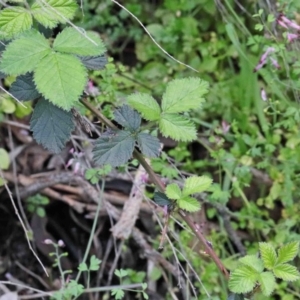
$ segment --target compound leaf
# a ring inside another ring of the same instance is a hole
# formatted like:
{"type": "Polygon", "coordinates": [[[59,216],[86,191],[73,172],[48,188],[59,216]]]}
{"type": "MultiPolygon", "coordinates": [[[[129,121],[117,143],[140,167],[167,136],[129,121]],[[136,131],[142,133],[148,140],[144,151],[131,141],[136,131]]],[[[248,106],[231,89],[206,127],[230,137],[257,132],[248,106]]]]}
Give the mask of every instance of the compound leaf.
{"type": "Polygon", "coordinates": [[[53,48],[57,51],[74,54],[85,56],[103,55],[106,50],[104,45],[100,37],[96,33],[92,32],[87,33],[81,29],[77,30],[71,27],[68,27],[61,32],[56,38],[53,44],[53,48]]]}
{"type": "Polygon", "coordinates": [[[44,26],[48,28],[54,28],[59,23],[65,24],[68,20],[73,18],[78,7],[76,1],[70,0],[39,0],[34,3],[31,8],[34,18],[40,23],[44,26]]]}
{"type": "Polygon", "coordinates": [[[44,97],[48,99],[54,104],[64,109],[69,110],[76,102],[83,91],[87,80],[87,74],[86,70],[81,63],[79,59],[73,56],[55,52],[51,52],[48,56],[41,60],[36,69],[34,76],[34,80],[38,90],[44,97]]]}
{"type": "Polygon", "coordinates": [[[21,75],[16,78],[16,81],[13,82],[9,90],[10,93],[16,98],[21,101],[24,101],[33,100],[40,97],[40,95],[36,88],[34,83],[33,80],[33,74],[31,73],[26,73],[25,75],[21,75]]]}
{"type": "Polygon", "coordinates": [[[262,260],[260,259],[255,255],[249,255],[245,256],[238,260],[243,264],[249,266],[251,268],[252,268],[259,273],[261,273],[263,271],[264,267],[262,260]]]}
{"type": "Polygon", "coordinates": [[[182,196],[180,187],[175,183],[174,183],[167,185],[167,186],[165,191],[168,198],[171,199],[177,200],[181,198],[181,196],[182,196]]]}
{"type": "Polygon", "coordinates": [[[157,205],[162,206],[171,206],[173,203],[164,193],[160,192],[155,192],[154,195],[154,201],[157,205]]]}
{"type": "Polygon", "coordinates": [[[268,271],[260,274],[259,275],[258,280],[260,284],[260,289],[261,287],[262,293],[266,296],[270,296],[271,294],[274,290],[275,286],[275,279],[274,275],[270,272],[268,271]]]}
{"type": "Polygon", "coordinates": [[[200,193],[206,190],[211,186],[212,180],[212,179],[206,176],[193,176],[186,179],[185,182],[183,189],[183,195],[185,196],[190,195],[196,193],[200,193]]]}
{"type": "Polygon", "coordinates": [[[278,251],[278,257],[277,264],[284,263],[292,260],[295,258],[299,251],[299,242],[297,241],[295,241],[282,246],[278,251]]]}
{"type": "Polygon", "coordinates": [[[3,9],[0,13],[0,34],[5,38],[11,38],[18,34],[27,30],[31,28],[32,24],[32,18],[30,12],[25,9],[26,8],[20,7],[16,7],[12,8],[7,8],[3,9]]]}
{"type": "Polygon", "coordinates": [[[200,210],[201,209],[201,205],[199,201],[196,199],[195,198],[186,196],[187,197],[183,197],[178,200],[177,199],[177,203],[179,207],[179,208],[183,209],[189,212],[196,212],[200,210]]]}
{"type": "Polygon", "coordinates": [[[208,92],[208,82],[204,81],[199,78],[185,78],[183,79],[176,79],[170,82],[167,86],[166,92],[164,94],[162,100],[162,108],[163,112],[172,113],[177,113],[187,111],[191,109],[199,108],[204,99],[201,97],[208,92]]]}
{"type": "Polygon", "coordinates": [[[276,252],[274,248],[271,244],[262,242],[260,243],[259,244],[260,254],[264,264],[265,268],[269,270],[273,269],[277,262],[277,257],[276,252]]]}
{"type": "Polygon", "coordinates": [[[231,291],[235,293],[246,293],[252,291],[252,290],[256,284],[257,278],[259,274],[253,271],[253,269],[248,266],[244,265],[240,266],[236,269],[230,274],[230,278],[228,286],[231,291]]]}
{"type": "Polygon", "coordinates": [[[29,72],[33,71],[42,58],[48,55],[51,51],[51,49],[48,42],[40,33],[35,30],[31,30],[21,35],[23,36],[13,41],[7,45],[5,50],[3,53],[1,62],[0,67],[0,71],[6,74],[11,75],[20,75],[29,72]]]}
{"type": "Polygon", "coordinates": [[[177,141],[192,141],[192,140],[196,139],[196,130],[194,124],[189,120],[188,120],[182,116],[175,114],[162,114],[159,123],[159,127],[162,134],[166,137],[170,137],[177,141]]]}
{"type": "Polygon", "coordinates": [[[99,56],[79,56],[79,58],[85,67],[91,70],[100,70],[104,68],[107,63],[107,58],[103,55],[99,56]]]}
{"type": "Polygon", "coordinates": [[[33,136],[36,141],[50,151],[56,153],[60,152],[64,148],[65,144],[69,139],[72,132],[74,128],[73,116],[71,112],[67,112],[56,106],[44,99],[39,99],[34,109],[31,119],[30,124],[30,128],[33,133],[33,136]]]}
{"type": "Polygon", "coordinates": [[[113,166],[118,166],[123,164],[127,162],[131,158],[134,148],[135,144],[135,140],[130,131],[124,130],[117,132],[115,136],[111,137],[101,137],[96,140],[95,146],[93,150],[95,164],[100,165],[109,164],[113,166]]]}
{"type": "Polygon", "coordinates": [[[289,264],[279,264],[281,265],[277,265],[273,268],[273,272],[276,277],[282,279],[286,281],[294,281],[300,279],[300,275],[296,267],[289,264]]]}
{"type": "Polygon", "coordinates": [[[137,143],[139,148],[144,155],[150,158],[156,157],[159,156],[160,150],[160,143],[159,139],[149,134],[145,133],[139,133],[137,136],[137,143]]]}
{"type": "Polygon", "coordinates": [[[131,109],[128,105],[124,105],[118,109],[114,112],[114,119],[116,122],[132,132],[136,132],[139,128],[141,124],[141,118],[137,111],[131,109]]]}
{"type": "Polygon", "coordinates": [[[161,110],[156,100],[151,96],[147,94],[143,93],[134,93],[136,94],[132,94],[127,98],[128,100],[129,105],[130,105],[135,109],[142,114],[143,118],[149,121],[153,121],[158,120],[161,112],[161,110]]]}

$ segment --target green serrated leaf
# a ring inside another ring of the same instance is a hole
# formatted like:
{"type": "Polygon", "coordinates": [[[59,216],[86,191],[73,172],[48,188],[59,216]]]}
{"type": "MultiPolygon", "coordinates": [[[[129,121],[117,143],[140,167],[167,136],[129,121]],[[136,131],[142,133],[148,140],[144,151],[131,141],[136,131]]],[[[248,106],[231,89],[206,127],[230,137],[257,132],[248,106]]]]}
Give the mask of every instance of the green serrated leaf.
{"type": "Polygon", "coordinates": [[[178,200],[177,201],[178,207],[185,210],[189,212],[196,212],[200,210],[201,209],[201,205],[199,201],[196,199],[192,197],[184,196],[186,197],[183,197],[178,200]]]}
{"type": "Polygon", "coordinates": [[[88,271],[88,267],[86,263],[80,263],[78,267],[78,270],[83,272],[84,271],[88,271]]]}
{"type": "Polygon", "coordinates": [[[248,255],[239,259],[239,263],[240,262],[245,265],[249,266],[249,267],[254,269],[256,272],[260,273],[262,272],[264,268],[263,261],[260,259],[255,255],[248,255]]]}
{"type": "Polygon", "coordinates": [[[154,201],[157,205],[162,206],[171,206],[173,203],[164,193],[160,192],[155,192],[154,195],[154,201]]]}
{"type": "Polygon", "coordinates": [[[69,20],[73,18],[78,7],[76,1],[70,0],[38,0],[31,6],[32,13],[35,19],[44,26],[48,28],[54,28],[59,23],[65,24],[69,20]]]}
{"type": "Polygon", "coordinates": [[[279,264],[287,262],[292,260],[295,258],[299,251],[299,242],[297,241],[295,241],[282,246],[278,251],[278,257],[277,264],[279,264]]]}
{"type": "Polygon", "coordinates": [[[30,123],[30,128],[33,133],[33,136],[36,141],[50,151],[56,153],[60,152],[64,148],[65,144],[69,139],[74,128],[73,116],[71,112],[65,111],[46,100],[40,99],[36,105],[33,112],[30,123]]]}
{"type": "Polygon", "coordinates": [[[3,9],[0,13],[0,29],[1,35],[2,35],[6,38],[11,38],[22,32],[23,32],[31,28],[32,24],[32,18],[30,12],[24,8],[15,6],[15,7],[11,8],[7,8],[3,9]]]}
{"type": "Polygon", "coordinates": [[[115,288],[116,289],[112,289],[111,291],[111,295],[114,296],[115,299],[118,300],[123,298],[125,294],[123,290],[115,288]]]}
{"type": "Polygon", "coordinates": [[[277,261],[277,257],[276,252],[272,245],[268,243],[264,243],[263,242],[259,243],[260,254],[263,261],[264,265],[266,269],[270,270],[275,266],[277,261]]]}
{"type": "Polygon", "coordinates": [[[33,74],[31,73],[26,73],[25,75],[21,75],[17,77],[15,81],[12,84],[9,90],[10,93],[16,98],[21,101],[25,101],[32,100],[39,98],[40,96],[39,92],[37,90],[33,81],[33,74]]]}
{"type": "Polygon", "coordinates": [[[75,105],[83,91],[87,80],[87,73],[79,59],[71,55],[64,54],[53,52],[41,60],[36,69],[34,75],[34,80],[38,90],[44,97],[48,99],[54,104],[64,109],[69,110],[75,105]]]}
{"type": "Polygon", "coordinates": [[[106,49],[100,37],[96,33],[92,32],[86,32],[79,28],[76,29],[71,27],[68,27],[61,32],[56,38],[53,44],[53,47],[56,51],[85,56],[90,56],[103,55],[106,49]]]}
{"type": "Polygon", "coordinates": [[[177,200],[181,198],[182,194],[181,196],[181,190],[179,186],[177,184],[173,183],[168,185],[167,184],[166,191],[165,189],[166,194],[169,199],[177,200]]]}
{"type": "Polygon", "coordinates": [[[128,106],[124,104],[121,108],[117,109],[114,113],[114,119],[116,122],[132,132],[136,132],[139,128],[141,124],[141,118],[137,111],[136,111],[132,109],[128,106]]]}
{"type": "Polygon", "coordinates": [[[180,115],[174,114],[162,114],[160,119],[159,122],[159,127],[162,134],[166,137],[170,137],[177,141],[190,141],[195,140],[197,136],[196,134],[196,130],[194,124],[189,120],[180,115]]]}
{"type": "Polygon", "coordinates": [[[258,276],[257,272],[253,271],[253,269],[247,266],[243,265],[241,266],[240,266],[231,273],[230,276],[228,287],[232,292],[241,294],[251,292],[254,287],[256,284],[258,277],[258,276]]]}
{"type": "Polygon", "coordinates": [[[149,134],[145,133],[139,133],[137,136],[137,143],[140,150],[146,157],[153,158],[159,156],[160,150],[160,143],[159,139],[149,134]]]}
{"type": "Polygon", "coordinates": [[[92,255],[90,259],[90,266],[89,268],[91,271],[95,271],[99,270],[99,265],[100,267],[101,260],[100,260],[94,255],[92,255]]]}
{"type": "Polygon", "coordinates": [[[129,105],[130,105],[139,112],[140,112],[144,119],[148,120],[149,121],[153,121],[158,120],[160,116],[161,110],[156,100],[151,96],[147,94],[141,93],[136,93],[129,96],[127,97],[128,101],[129,105]]]}
{"type": "Polygon", "coordinates": [[[185,182],[183,189],[183,195],[185,196],[190,195],[196,193],[200,193],[207,190],[210,186],[212,182],[212,179],[206,176],[193,176],[186,179],[185,182]]]}
{"type": "Polygon", "coordinates": [[[300,279],[300,275],[296,267],[289,264],[279,264],[281,265],[277,265],[273,268],[273,272],[276,277],[286,281],[294,281],[300,279]]]}
{"type": "Polygon", "coordinates": [[[260,284],[260,289],[261,287],[262,293],[266,296],[270,296],[273,291],[274,291],[275,287],[275,278],[273,274],[271,272],[267,271],[260,274],[259,275],[258,280],[260,284]]]}
{"type": "Polygon", "coordinates": [[[107,58],[103,55],[99,56],[79,56],[79,58],[85,67],[89,69],[90,70],[100,70],[104,68],[107,63],[107,58]]]}
{"type": "Polygon", "coordinates": [[[204,81],[199,78],[186,78],[182,79],[176,79],[170,82],[167,86],[166,92],[164,94],[162,100],[162,108],[163,112],[170,113],[176,113],[188,111],[194,109],[199,108],[203,101],[205,100],[201,97],[208,92],[208,82],[204,81]]]}
{"type": "Polygon", "coordinates": [[[48,42],[41,34],[34,30],[30,30],[22,35],[21,37],[13,41],[7,45],[5,50],[2,55],[2,58],[0,66],[0,71],[6,74],[13,75],[20,75],[29,72],[33,71],[39,62],[52,51],[48,42]]]}
{"type": "Polygon", "coordinates": [[[99,165],[109,164],[113,166],[119,166],[127,162],[131,158],[134,148],[135,144],[135,140],[130,131],[118,131],[115,136],[111,137],[101,137],[96,140],[95,147],[93,150],[94,158],[94,162],[99,165]]]}

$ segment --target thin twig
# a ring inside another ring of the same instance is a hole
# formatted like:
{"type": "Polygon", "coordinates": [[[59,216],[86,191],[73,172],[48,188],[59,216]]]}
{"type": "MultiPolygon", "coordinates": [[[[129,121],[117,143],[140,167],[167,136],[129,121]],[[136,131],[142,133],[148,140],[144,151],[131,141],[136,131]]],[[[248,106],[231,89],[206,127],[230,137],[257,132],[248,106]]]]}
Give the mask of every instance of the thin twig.
{"type": "MultiPolygon", "coordinates": [[[[43,269],[46,275],[49,276],[47,271],[45,267],[34,250],[30,242],[29,236],[30,232],[27,229],[21,217],[15,204],[13,199],[12,194],[6,183],[4,181],[4,186],[8,194],[11,201],[13,207],[22,227],[26,236],[26,238],[29,248],[32,252],[43,269]]],[[[4,178],[2,170],[0,168],[0,175],[3,179],[4,178]]]]}
{"type": "Polygon", "coordinates": [[[178,60],[171,55],[164,49],[158,43],[147,29],[139,19],[132,13],[126,8],[118,2],[114,0],[110,0],[113,2],[123,9],[124,10],[129,14],[137,21],[147,34],[157,47],[170,58],[176,62],[198,73],[200,71],[198,71],[192,67],[178,60]]]}

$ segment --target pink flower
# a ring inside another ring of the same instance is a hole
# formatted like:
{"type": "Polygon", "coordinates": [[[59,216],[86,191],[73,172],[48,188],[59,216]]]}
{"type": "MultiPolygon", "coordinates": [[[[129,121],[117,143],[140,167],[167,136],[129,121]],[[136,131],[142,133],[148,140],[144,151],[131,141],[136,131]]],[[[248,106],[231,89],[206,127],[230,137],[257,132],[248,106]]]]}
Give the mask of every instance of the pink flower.
{"type": "Polygon", "coordinates": [[[225,121],[223,119],[222,124],[222,126],[223,134],[229,133],[228,132],[231,126],[225,121]]]}
{"type": "Polygon", "coordinates": [[[300,26],[296,23],[295,22],[288,19],[288,18],[281,14],[279,17],[279,21],[280,20],[286,24],[289,28],[294,28],[292,29],[300,30],[300,26]]]}
{"type": "Polygon", "coordinates": [[[289,42],[290,43],[294,41],[295,39],[299,38],[299,35],[297,34],[291,33],[287,33],[287,38],[289,42]]]}
{"type": "Polygon", "coordinates": [[[42,242],[45,244],[50,245],[48,244],[53,244],[53,241],[50,239],[46,239],[42,242]]]}
{"type": "Polygon", "coordinates": [[[262,87],[261,89],[261,97],[263,101],[266,101],[267,99],[267,95],[264,89],[262,87]]]}
{"type": "Polygon", "coordinates": [[[280,65],[279,65],[277,60],[271,57],[270,58],[271,62],[274,67],[278,69],[280,69],[280,65]]]}
{"type": "Polygon", "coordinates": [[[58,241],[58,246],[61,247],[65,247],[65,245],[63,241],[61,240],[58,241]]]}

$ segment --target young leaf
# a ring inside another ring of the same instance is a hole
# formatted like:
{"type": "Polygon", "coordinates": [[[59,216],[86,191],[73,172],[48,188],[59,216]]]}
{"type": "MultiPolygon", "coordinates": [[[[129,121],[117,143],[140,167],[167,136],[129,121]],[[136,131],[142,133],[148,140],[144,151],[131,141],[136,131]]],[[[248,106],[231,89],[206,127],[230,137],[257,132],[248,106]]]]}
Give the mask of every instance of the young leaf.
{"type": "Polygon", "coordinates": [[[170,137],[177,141],[191,141],[196,139],[196,130],[194,124],[190,121],[186,119],[182,116],[175,114],[162,114],[159,123],[159,127],[162,134],[166,137],[170,137]]]}
{"type": "Polygon", "coordinates": [[[90,263],[89,270],[94,271],[100,270],[99,269],[99,265],[100,267],[101,260],[100,260],[94,255],[92,255],[90,259],[90,263]]]}
{"type": "Polygon", "coordinates": [[[135,140],[132,135],[130,131],[119,131],[116,135],[111,138],[107,137],[101,137],[96,140],[95,146],[93,150],[95,164],[100,165],[109,164],[113,166],[119,166],[127,162],[131,158],[134,148],[135,144],[135,140]]]}
{"type": "Polygon", "coordinates": [[[115,288],[111,290],[111,295],[114,296],[115,299],[118,300],[123,298],[125,294],[123,290],[121,289],[115,288]]]}
{"type": "Polygon", "coordinates": [[[85,56],[103,55],[106,50],[104,45],[101,39],[97,34],[92,32],[86,33],[79,29],[77,30],[71,27],[68,27],[61,32],[56,38],[53,44],[53,47],[56,51],[85,56]]]}
{"type": "Polygon", "coordinates": [[[186,197],[181,198],[178,200],[177,201],[179,208],[183,209],[189,212],[196,212],[200,210],[201,209],[201,205],[199,201],[196,199],[195,198],[186,196],[186,197]]]}
{"type": "Polygon", "coordinates": [[[230,278],[228,286],[231,291],[235,293],[245,293],[249,292],[253,289],[256,284],[257,279],[259,274],[258,274],[251,268],[247,266],[243,265],[241,266],[240,266],[236,269],[230,274],[230,278]]]}
{"type": "Polygon", "coordinates": [[[78,269],[80,271],[88,271],[88,268],[86,263],[80,263],[78,269]]]}
{"type": "Polygon", "coordinates": [[[121,278],[127,276],[128,274],[127,270],[121,269],[120,270],[116,270],[114,273],[117,277],[121,278]]]}
{"type": "Polygon", "coordinates": [[[260,254],[264,264],[265,268],[269,270],[274,269],[272,268],[276,265],[277,259],[277,257],[276,252],[272,245],[268,243],[264,243],[262,242],[260,243],[259,244],[260,254]]]}
{"type": "Polygon", "coordinates": [[[41,34],[34,30],[30,30],[22,35],[20,38],[15,40],[8,44],[2,56],[0,67],[0,71],[6,74],[13,75],[20,75],[29,72],[33,71],[42,58],[48,55],[51,51],[51,49],[48,42],[41,34]]]}
{"type": "Polygon", "coordinates": [[[200,193],[208,189],[210,186],[212,182],[212,179],[206,176],[193,176],[186,179],[185,182],[183,189],[183,195],[185,196],[190,195],[196,193],[200,193]]]}
{"type": "Polygon", "coordinates": [[[139,128],[141,124],[141,118],[137,111],[136,111],[132,109],[128,106],[124,104],[121,108],[117,109],[114,113],[114,119],[116,122],[132,132],[136,132],[139,128]]]}
{"type": "Polygon", "coordinates": [[[256,272],[261,273],[263,271],[264,267],[262,260],[260,259],[255,255],[249,255],[245,256],[238,260],[243,264],[249,266],[249,267],[254,269],[256,272]]]}
{"type": "Polygon", "coordinates": [[[4,8],[0,13],[0,31],[3,34],[5,38],[11,38],[18,34],[31,28],[32,24],[32,19],[31,15],[29,11],[22,7],[4,8]]]}
{"type": "Polygon", "coordinates": [[[167,86],[166,92],[164,94],[162,100],[162,108],[163,112],[170,113],[177,113],[191,110],[192,109],[199,108],[204,99],[201,97],[208,92],[208,82],[204,81],[199,78],[185,78],[183,79],[176,79],[170,82],[167,86]]]}
{"type": "Polygon", "coordinates": [[[33,74],[31,73],[27,73],[24,75],[18,76],[14,82],[12,84],[9,90],[10,93],[19,100],[21,101],[25,101],[32,100],[39,98],[40,96],[39,92],[37,90],[33,81],[33,74]]]}
{"type": "Polygon", "coordinates": [[[153,121],[158,120],[161,112],[161,110],[156,100],[151,96],[147,94],[143,93],[135,93],[127,97],[129,105],[130,105],[135,109],[142,114],[143,118],[149,121],[153,121]]]}
{"type": "Polygon", "coordinates": [[[90,70],[100,70],[104,68],[107,63],[107,58],[103,55],[99,56],[79,56],[79,58],[85,67],[89,69],[90,70]]]}
{"type": "Polygon", "coordinates": [[[54,28],[59,23],[65,24],[68,20],[73,18],[78,7],[76,1],[72,0],[43,0],[41,1],[37,1],[32,5],[31,10],[35,19],[40,23],[47,28],[54,28]]]}
{"type": "Polygon", "coordinates": [[[276,265],[273,269],[273,271],[274,275],[278,278],[280,278],[286,281],[294,281],[300,279],[300,275],[296,267],[289,264],[279,264],[281,265],[276,265]]]}
{"type": "Polygon", "coordinates": [[[70,55],[55,52],[51,52],[48,56],[42,59],[38,65],[34,74],[34,80],[38,90],[41,93],[54,104],[67,110],[71,109],[75,104],[83,91],[87,80],[87,74],[86,70],[81,63],[79,59],[70,55]]]}
{"type": "Polygon", "coordinates": [[[181,191],[178,185],[174,183],[168,185],[167,186],[165,191],[168,198],[171,199],[177,200],[181,198],[182,194],[181,196],[181,191]]]}
{"type": "Polygon", "coordinates": [[[295,258],[299,251],[299,242],[295,241],[282,246],[278,251],[278,257],[277,264],[279,264],[287,262],[292,260],[295,258]]]}
{"type": "Polygon", "coordinates": [[[151,158],[159,156],[160,150],[160,143],[159,139],[149,134],[145,133],[139,133],[137,136],[137,143],[139,148],[143,154],[147,157],[151,158]]]}
{"type": "Polygon", "coordinates": [[[271,272],[267,271],[268,272],[263,272],[258,276],[258,280],[260,284],[260,289],[261,287],[262,293],[266,296],[270,296],[273,291],[274,291],[275,285],[275,278],[273,274],[271,272]]]}
{"type": "Polygon", "coordinates": [[[33,112],[30,123],[30,128],[33,132],[33,136],[36,141],[50,151],[56,153],[60,152],[63,148],[65,144],[69,139],[72,132],[74,128],[73,116],[71,112],[67,112],[52,104],[48,100],[40,99],[36,105],[33,112]]]}
{"type": "Polygon", "coordinates": [[[174,203],[169,199],[168,199],[166,195],[164,193],[160,192],[155,192],[154,195],[154,201],[157,205],[162,206],[170,206],[174,203]]]}

